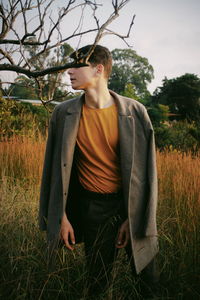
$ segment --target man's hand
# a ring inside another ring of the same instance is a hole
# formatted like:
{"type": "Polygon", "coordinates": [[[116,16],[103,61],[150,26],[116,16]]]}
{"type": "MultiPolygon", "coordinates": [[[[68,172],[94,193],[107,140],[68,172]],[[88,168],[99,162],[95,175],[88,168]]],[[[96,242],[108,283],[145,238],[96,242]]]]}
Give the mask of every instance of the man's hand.
{"type": "Polygon", "coordinates": [[[74,231],[72,226],[67,218],[66,214],[64,214],[62,219],[60,233],[61,238],[64,242],[67,248],[71,250],[75,250],[74,249],[71,245],[70,246],[69,239],[73,245],[75,244],[75,240],[74,231]]]}
{"type": "Polygon", "coordinates": [[[119,230],[117,239],[116,244],[116,248],[122,248],[126,247],[130,239],[129,223],[127,218],[121,226],[119,230]]]}

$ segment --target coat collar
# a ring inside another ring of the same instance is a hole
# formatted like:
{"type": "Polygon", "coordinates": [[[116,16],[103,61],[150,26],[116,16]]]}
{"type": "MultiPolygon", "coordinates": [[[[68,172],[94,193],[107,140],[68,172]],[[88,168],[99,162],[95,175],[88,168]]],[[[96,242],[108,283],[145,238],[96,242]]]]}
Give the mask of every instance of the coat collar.
{"type": "Polygon", "coordinates": [[[81,109],[82,111],[82,107],[84,100],[84,95],[81,95],[76,98],[70,99],[72,100],[68,100],[65,102],[67,105],[67,113],[71,114],[76,113],[80,113],[81,109]]]}
{"type": "Polygon", "coordinates": [[[110,94],[113,96],[114,100],[117,105],[118,109],[118,114],[124,116],[129,116],[131,115],[131,111],[127,105],[126,101],[125,101],[123,96],[121,96],[114,92],[110,90],[110,94]]]}
{"type": "MultiPolygon", "coordinates": [[[[114,100],[117,105],[118,109],[118,113],[119,115],[128,116],[132,115],[131,111],[127,105],[126,101],[124,101],[124,97],[121,96],[114,92],[110,90],[109,91],[112,96],[113,96],[114,100]]],[[[83,94],[78,97],[73,99],[74,100],[72,104],[67,106],[67,113],[73,114],[74,113],[80,113],[81,109],[82,111],[82,106],[84,102],[84,94],[83,94]]],[[[69,102],[67,103],[69,104],[69,102]]]]}

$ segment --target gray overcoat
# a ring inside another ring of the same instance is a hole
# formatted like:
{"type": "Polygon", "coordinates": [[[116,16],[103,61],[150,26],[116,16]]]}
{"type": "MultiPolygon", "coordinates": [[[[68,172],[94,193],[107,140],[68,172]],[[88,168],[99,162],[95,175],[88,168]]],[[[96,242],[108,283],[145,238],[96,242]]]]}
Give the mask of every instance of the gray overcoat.
{"type": "MultiPolygon", "coordinates": [[[[138,273],[145,268],[154,257],[158,251],[156,220],[157,192],[157,179],[155,149],[153,129],[148,115],[144,106],[140,103],[132,99],[120,96],[110,90],[111,94],[114,98],[118,108],[118,113],[120,148],[121,173],[124,196],[124,203],[129,221],[131,242],[136,271],[138,273]]],[[[59,239],[60,226],[62,217],[67,205],[71,203],[67,209],[67,215],[71,215],[71,221],[74,228],[75,234],[80,235],[81,224],[79,224],[79,207],[75,196],[76,186],[73,174],[73,159],[75,150],[76,140],[82,110],[82,106],[84,99],[84,95],[64,102],[55,107],[50,123],[44,165],[41,188],[39,218],[40,230],[47,230],[47,237],[49,241],[59,239]]],[[[76,241],[80,240],[77,236],[76,241]]]]}

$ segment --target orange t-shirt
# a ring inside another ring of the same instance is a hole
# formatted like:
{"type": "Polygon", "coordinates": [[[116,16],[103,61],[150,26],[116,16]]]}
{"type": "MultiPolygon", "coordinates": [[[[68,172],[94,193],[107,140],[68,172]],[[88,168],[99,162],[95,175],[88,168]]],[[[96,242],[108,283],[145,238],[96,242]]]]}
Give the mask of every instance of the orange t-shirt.
{"type": "Polygon", "coordinates": [[[119,159],[119,141],[117,108],[115,104],[107,108],[99,109],[94,109],[89,107],[84,104],[77,137],[77,163],[79,178],[80,182],[85,189],[100,193],[113,193],[118,191],[121,186],[121,181],[119,159]]]}

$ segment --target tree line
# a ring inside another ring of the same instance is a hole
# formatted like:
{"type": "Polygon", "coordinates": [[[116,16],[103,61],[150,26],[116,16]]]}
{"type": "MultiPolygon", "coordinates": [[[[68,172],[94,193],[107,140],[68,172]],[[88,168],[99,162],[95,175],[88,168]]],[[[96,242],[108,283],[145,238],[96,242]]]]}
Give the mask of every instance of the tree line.
{"type": "MultiPolygon", "coordinates": [[[[171,79],[164,78],[161,86],[156,89],[152,95],[148,90],[148,84],[154,79],[154,72],[153,67],[149,62],[147,58],[140,56],[135,50],[129,49],[116,49],[112,50],[113,64],[112,74],[109,81],[109,88],[122,95],[136,99],[145,105],[152,121],[155,130],[157,146],[161,149],[168,147],[174,148],[185,151],[190,150],[195,151],[199,148],[200,140],[200,78],[194,74],[185,74],[179,77],[171,79]]],[[[62,102],[75,96],[66,81],[65,72],[49,74],[38,79],[40,81],[39,88],[36,81],[23,75],[18,76],[12,84],[7,88],[0,87],[3,95],[8,95],[23,99],[37,99],[42,97],[45,101],[46,106],[52,110],[51,99],[62,102]]],[[[58,65],[63,63],[69,61],[69,54],[75,50],[69,44],[65,43],[59,49],[55,49],[53,52],[47,52],[38,59],[34,59],[37,50],[37,46],[31,47],[27,46],[35,70],[39,70],[43,65],[58,65]]],[[[41,108],[36,108],[23,104],[23,111],[28,114],[31,113],[40,125],[40,128],[46,126],[48,115],[46,111],[41,108]]],[[[12,111],[11,115],[15,114],[17,119],[16,111],[22,111],[16,108],[16,102],[9,106],[12,111]]],[[[1,117],[1,124],[5,118],[5,112],[3,117],[1,117]]]]}

